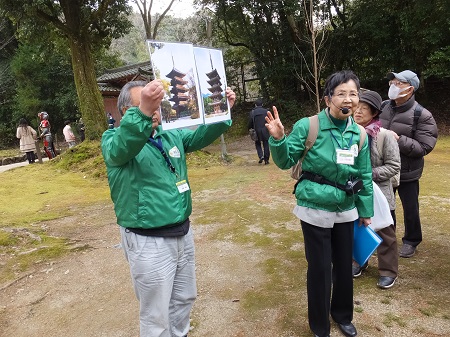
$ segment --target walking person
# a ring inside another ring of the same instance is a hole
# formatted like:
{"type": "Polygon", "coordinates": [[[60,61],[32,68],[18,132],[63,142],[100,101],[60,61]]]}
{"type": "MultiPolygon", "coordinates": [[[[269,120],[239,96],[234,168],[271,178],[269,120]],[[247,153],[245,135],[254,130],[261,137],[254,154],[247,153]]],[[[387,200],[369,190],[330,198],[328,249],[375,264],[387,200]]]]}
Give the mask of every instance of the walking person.
{"type": "Polygon", "coordinates": [[[19,122],[19,125],[16,131],[16,136],[20,141],[20,151],[25,153],[29,164],[35,163],[35,153],[36,147],[35,142],[37,138],[37,132],[30,126],[28,124],[27,119],[21,118],[19,122]]]}
{"type": "MultiPolygon", "coordinates": [[[[382,98],[377,92],[371,91],[365,91],[360,98],[359,105],[354,114],[354,120],[365,128],[369,139],[370,153],[372,168],[372,179],[378,186],[387,200],[391,211],[391,215],[395,218],[395,196],[391,180],[400,170],[400,155],[398,145],[391,131],[382,128],[379,119],[381,111],[382,98]]],[[[387,289],[393,286],[398,276],[398,258],[396,234],[394,223],[377,231],[377,233],[383,240],[377,249],[378,269],[380,277],[377,283],[378,288],[387,289]]],[[[363,271],[367,268],[368,264],[360,266],[354,261],[353,268],[353,277],[359,277],[363,271]]]]}
{"type": "MultiPolygon", "coordinates": [[[[119,127],[106,130],[102,137],[101,147],[106,166],[111,195],[121,235],[121,245],[129,265],[135,291],[140,307],[140,337],[185,337],[189,333],[191,308],[197,295],[195,270],[194,239],[189,217],[192,211],[191,192],[187,172],[186,153],[198,150],[210,144],[232,125],[230,120],[209,125],[201,125],[195,130],[186,129],[162,130],[161,126],[160,105],[165,93],[161,80],[155,80],[149,83],[139,81],[129,82],[122,88],[118,100],[118,109],[121,114],[126,110],[119,127]]],[[[226,93],[230,107],[234,106],[235,94],[228,87],[226,93]]]]}
{"type": "Polygon", "coordinates": [[[420,105],[415,99],[415,94],[420,84],[417,74],[408,69],[398,73],[391,72],[386,75],[389,80],[389,102],[384,107],[380,116],[380,120],[383,127],[392,131],[400,149],[401,165],[400,184],[396,189],[399,195],[403,208],[405,232],[402,239],[403,244],[399,252],[400,257],[407,258],[411,257],[415,254],[417,247],[422,241],[422,231],[419,210],[419,179],[421,178],[424,166],[424,156],[431,152],[436,145],[438,134],[436,123],[430,111],[420,105]]]}
{"type": "Polygon", "coordinates": [[[265,125],[266,122],[265,119],[268,110],[262,106],[262,99],[258,98],[255,102],[255,107],[250,113],[248,125],[248,129],[252,129],[256,130],[257,140],[253,141],[255,142],[255,146],[259,160],[258,163],[260,164],[264,161],[265,165],[269,164],[270,152],[269,143],[268,145],[269,134],[265,125]]]}
{"type": "MultiPolygon", "coordinates": [[[[373,214],[372,173],[368,144],[364,129],[356,124],[351,116],[358,107],[360,86],[358,77],[352,71],[339,71],[329,76],[325,83],[324,98],[327,108],[318,113],[319,127],[316,141],[303,159],[302,166],[303,171],[295,188],[297,204],[293,212],[300,220],[304,237],[305,253],[308,264],[307,275],[308,317],[310,327],[315,336],[326,337],[330,335],[330,314],[343,334],[348,337],[357,336],[357,331],[353,323],[353,292],[352,257],[354,220],[359,218],[362,224],[369,225],[373,214]],[[364,142],[360,146],[360,140],[363,136],[364,142]]],[[[303,154],[310,125],[309,118],[304,118],[296,122],[291,133],[286,137],[277,109],[273,106],[273,113],[268,113],[266,126],[271,136],[269,142],[274,163],[281,169],[288,169],[296,164],[303,154]]]]}

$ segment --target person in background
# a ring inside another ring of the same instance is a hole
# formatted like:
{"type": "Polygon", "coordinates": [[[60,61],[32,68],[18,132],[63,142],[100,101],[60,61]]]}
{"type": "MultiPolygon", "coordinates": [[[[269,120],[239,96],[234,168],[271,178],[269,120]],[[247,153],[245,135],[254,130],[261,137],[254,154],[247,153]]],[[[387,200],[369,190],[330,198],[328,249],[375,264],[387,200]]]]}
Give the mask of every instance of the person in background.
{"type": "MultiPolygon", "coordinates": [[[[415,93],[419,88],[420,83],[417,75],[408,69],[398,73],[391,72],[386,75],[389,80],[389,104],[385,104],[379,119],[383,127],[392,131],[400,149],[401,164],[400,183],[397,189],[403,208],[405,232],[402,239],[403,244],[399,252],[400,257],[407,258],[414,256],[417,246],[422,242],[422,232],[419,211],[419,180],[422,174],[424,166],[424,156],[431,152],[436,145],[438,134],[437,126],[432,114],[415,100],[415,93]]],[[[394,224],[396,219],[394,216],[394,224]]]]}
{"type": "MultiPolygon", "coordinates": [[[[371,163],[372,165],[372,179],[380,188],[387,200],[393,217],[395,216],[395,196],[391,180],[400,170],[400,155],[398,145],[391,131],[381,128],[379,117],[381,110],[382,98],[377,92],[371,91],[364,91],[360,97],[359,105],[354,114],[354,120],[365,128],[369,138],[371,163]]],[[[387,289],[393,286],[398,276],[398,258],[396,234],[394,223],[377,231],[377,233],[383,240],[377,249],[378,268],[380,276],[378,281],[377,286],[383,289],[387,289]]],[[[363,271],[367,268],[368,264],[360,266],[354,261],[353,268],[353,277],[359,277],[363,271]]]]}
{"type": "Polygon", "coordinates": [[[111,113],[107,113],[108,124],[108,128],[111,129],[113,129],[116,121],[115,120],[112,115],[111,113]]]}
{"type": "MultiPolygon", "coordinates": [[[[121,236],[121,245],[129,265],[135,291],[140,307],[140,337],[186,337],[190,327],[190,311],[197,295],[196,282],[193,232],[189,217],[192,211],[191,192],[187,172],[186,153],[198,150],[210,144],[231,126],[231,120],[209,125],[201,125],[195,130],[186,129],[164,130],[161,127],[160,105],[165,94],[164,86],[160,80],[155,80],[148,83],[140,81],[130,82],[123,87],[118,98],[118,111],[124,114],[119,127],[107,130],[103,134],[101,144],[103,157],[106,165],[109,185],[121,236]]],[[[230,106],[234,105],[236,94],[228,87],[226,93],[230,106]]]]}
{"type": "Polygon", "coordinates": [[[49,159],[51,159],[55,157],[56,156],[56,152],[53,141],[53,137],[51,131],[51,126],[49,120],[49,116],[47,112],[43,111],[37,114],[40,120],[39,129],[39,138],[43,140],[44,150],[44,151],[49,159]]]}
{"type": "MultiPolygon", "coordinates": [[[[306,259],[308,263],[307,276],[308,315],[310,327],[315,336],[326,337],[330,335],[330,314],[343,334],[348,337],[357,336],[357,331],[353,323],[353,292],[352,259],[354,220],[359,218],[364,225],[369,225],[373,214],[373,195],[372,172],[367,138],[359,149],[360,138],[365,131],[356,124],[351,116],[358,106],[360,85],[358,77],[352,72],[347,70],[337,72],[329,76],[325,82],[324,97],[327,107],[318,114],[319,126],[317,139],[304,158],[302,164],[302,174],[295,188],[297,204],[293,212],[300,220],[303,233],[306,259]],[[345,188],[350,182],[354,188],[345,188]]],[[[281,169],[288,169],[296,164],[304,152],[309,129],[309,118],[304,118],[296,122],[291,133],[286,137],[277,109],[273,106],[273,114],[268,112],[266,127],[271,135],[269,143],[274,163],[281,169]]]]}
{"type": "Polygon", "coordinates": [[[35,163],[35,156],[34,152],[36,148],[35,142],[37,138],[37,132],[30,126],[28,124],[27,119],[21,118],[19,122],[19,125],[16,131],[16,136],[20,141],[20,151],[26,153],[27,161],[28,159],[29,164],[35,163]]]}
{"type": "Polygon", "coordinates": [[[80,118],[78,122],[77,129],[80,137],[80,141],[83,142],[85,139],[85,126],[82,118],[80,118]]]}
{"type": "Polygon", "coordinates": [[[75,136],[72,131],[71,126],[71,122],[68,120],[65,121],[65,126],[63,129],[63,134],[67,143],[69,148],[71,148],[75,146],[76,144],[76,140],[75,136]]]}
{"type": "Polygon", "coordinates": [[[248,129],[253,128],[256,132],[258,138],[255,142],[255,145],[260,164],[264,161],[265,164],[269,164],[270,152],[268,141],[270,135],[269,134],[265,125],[266,122],[265,119],[268,110],[262,106],[262,99],[258,98],[255,102],[255,107],[250,113],[248,125],[248,129]],[[262,142],[262,147],[260,146],[262,142]]]}

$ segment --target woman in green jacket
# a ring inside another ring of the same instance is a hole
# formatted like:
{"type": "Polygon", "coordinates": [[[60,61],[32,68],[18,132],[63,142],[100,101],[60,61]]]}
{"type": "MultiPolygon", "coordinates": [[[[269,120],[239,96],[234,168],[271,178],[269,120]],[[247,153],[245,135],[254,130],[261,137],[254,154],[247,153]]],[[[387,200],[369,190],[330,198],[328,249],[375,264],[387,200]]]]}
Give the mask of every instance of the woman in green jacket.
{"type": "MultiPolygon", "coordinates": [[[[316,141],[303,160],[302,165],[303,171],[295,190],[297,202],[294,213],[301,221],[308,267],[307,276],[308,310],[309,325],[315,336],[324,337],[330,334],[329,314],[345,336],[357,336],[357,331],[352,323],[353,315],[353,293],[352,260],[353,232],[354,220],[360,218],[360,222],[368,225],[373,214],[372,173],[367,138],[359,150],[361,132],[358,126],[350,116],[358,107],[360,86],[358,77],[352,71],[341,71],[331,75],[326,81],[324,91],[324,98],[327,108],[319,113],[319,129],[316,141]]],[[[303,118],[295,124],[290,135],[286,136],[277,109],[273,106],[273,114],[268,112],[266,127],[271,135],[269,143],[274,162],[280,169],[289,169],[297,163],[304,151],[309,128],[309,118],[303,118]]]]}

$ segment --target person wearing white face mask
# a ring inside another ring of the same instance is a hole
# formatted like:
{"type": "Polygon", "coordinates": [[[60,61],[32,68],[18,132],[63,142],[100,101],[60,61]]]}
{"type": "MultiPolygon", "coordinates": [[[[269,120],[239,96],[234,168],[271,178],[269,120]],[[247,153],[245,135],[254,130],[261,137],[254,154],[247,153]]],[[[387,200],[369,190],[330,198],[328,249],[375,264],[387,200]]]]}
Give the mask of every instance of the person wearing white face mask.
{"type": "MultiPolygon", "coordinates": [[[[436,145],[438,133],[436,123],[430,111],[422,107],[415,99],[415,93],[420,85],[418,75],[410,70],[405,70],[399,73],[391,72],[386,75],[390,85],[388,93],[390,100],[384,104],[380,118],[381,123],[383,127],[392,130],[400,148],[401,162],[400,185],[395,189],[399,194],[403,206],[405,231],[402,239],[403,244],[399,252],[400,257],[408,258],[414,256],[417,246],[422,242],[422,233],[419,212],[419,180],[422,174],[424,166],[424,156],[431,152],[436,145]]],[[[394,216],[394,226],[396,221],[394,216]]]]}

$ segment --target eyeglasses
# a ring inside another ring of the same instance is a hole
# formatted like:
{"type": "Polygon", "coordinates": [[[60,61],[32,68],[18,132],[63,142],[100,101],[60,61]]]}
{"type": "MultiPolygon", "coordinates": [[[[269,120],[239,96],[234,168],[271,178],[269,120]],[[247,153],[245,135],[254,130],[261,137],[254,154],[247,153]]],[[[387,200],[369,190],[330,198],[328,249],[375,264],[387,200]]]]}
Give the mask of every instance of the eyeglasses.
{"type": "Polygon", "coordinates": [[[348,96],[350,99],[351,100],[358,99],[359,97],[359,93],[355,91],[353,91],[348,93],[346,92],[340,92],[333,94],[333,96],[338,98],[342,100],[346,99],[348,96]]]}
{"type": "Polygon", "coordinates": [[[389,80],[389,85],[395,84],[393,85],[397,86],[409,85],[409,83],[408,82],[404,82],[397,80],[391,80],[390,82],[389,80]]]}

